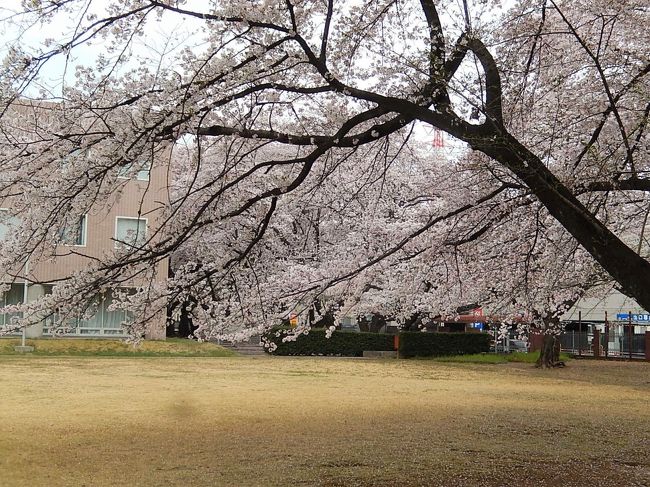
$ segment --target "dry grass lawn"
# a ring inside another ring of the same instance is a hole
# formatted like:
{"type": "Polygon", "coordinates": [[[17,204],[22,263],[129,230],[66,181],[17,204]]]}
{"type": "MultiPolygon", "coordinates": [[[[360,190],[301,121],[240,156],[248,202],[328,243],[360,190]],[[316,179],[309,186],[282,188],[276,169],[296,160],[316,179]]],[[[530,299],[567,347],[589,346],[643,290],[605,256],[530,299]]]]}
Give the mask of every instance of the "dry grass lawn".
{"type": "Polygon", "coordinates": [[[527,364],[482,365],[408,361],[263,357],[257,358],[62,358],[2,356],[0,362],[0,486],[481,486],[650,486],[650,363],[572,361],[565,370],[539,371],[527,364]]]}
{"type": "MultiPolygon", "coordinates": [[[[52,338],[43,338],[39,339],[27,339],[26,345],[34,347],[34,351],[29,355],[72,356],[162,356],[170,357],[179,356],[200,356],[204,357],[225,356],[236,356],[235,352],[215,344],[206,342],[201,343],[191,340],[184,339],[146,340],[135,346],[120,339],[52,338]]],[[[1,337],[0,342],[0,355],[21,355],[13,349],[22,342],[19,338],[9,338],[1,337]]]]}

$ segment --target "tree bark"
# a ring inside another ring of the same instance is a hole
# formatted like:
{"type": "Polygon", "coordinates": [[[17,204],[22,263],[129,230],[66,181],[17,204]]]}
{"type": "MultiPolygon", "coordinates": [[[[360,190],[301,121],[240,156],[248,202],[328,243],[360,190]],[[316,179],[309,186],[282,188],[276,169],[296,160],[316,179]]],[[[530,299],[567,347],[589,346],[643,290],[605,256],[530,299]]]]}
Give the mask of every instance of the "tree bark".
{"type": "Polygon", "coordinates": [[[585,207],[569,189],[533,154],[513,137],[507,134],[505,143],[491,146],[485,146],[478,148],[511,170],[525,183],[548,210],[563,226],[621,286],[624,293],[632,297],[645,309],[650,309],[650,263],[638,254],[615,235],[585,207]]]}
{"type": "MultiPolygon", "coordinates": [[[[650,310],[650,263],[630,248],[580,202],[576,195],[556,177],[540,158],[522,144],[516,137],[509,133],[503,122],[501,82],[497,64],[483,44],[476,39],[469,39],[467,45],[479,59],[485,71],[486,99],[484,110],[486,119],[481,125],[473,125],[459,117],[449,106],[441,105],[435,110],[404,99],[381,95],[341,85],[341,89],[345,88],[359,98],[375,103],[386,111],[393,111],[434,126],[469,144],[472,149],[477,150],[492,158],[514,173],[534,194],[549,212],[620,285],[625,294],[635,299],[640,306],[650,310]]],[[[440,26],[431,24],[432,29],[440,26]]]]}
{"type": "Polygon", "coordinates": [[[542,347],[540,351],[540,355],[536,363],[536,367],[541,368],[546,368],[563,367],[565,366],[564,362],[560,361],[559,354],[560,356],[560,343],[555,335],[545,334],[543,340],[542,347]]]}

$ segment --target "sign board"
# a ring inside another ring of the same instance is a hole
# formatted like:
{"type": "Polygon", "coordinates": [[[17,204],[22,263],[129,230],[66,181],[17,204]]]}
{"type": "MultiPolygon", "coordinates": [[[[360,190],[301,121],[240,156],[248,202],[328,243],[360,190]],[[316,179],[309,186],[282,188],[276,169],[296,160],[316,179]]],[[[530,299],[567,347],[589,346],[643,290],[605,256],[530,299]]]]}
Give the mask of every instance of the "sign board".
{"type": "Polygon", "coordinates": [[[296,314],[292,313],[289,319],[291,329],[292,328],[296,328],[298,324],[298,317],[296,314]]]}
{"type": "MultiPolygon", "coordinates": [[[[648,322],[650,325],[650,314],[646,314],[638,313],[639,314],[631,313],[631,321],[636,323],[643,322],[648,322]]],[[[630,321],[630,313],[619,313],[615,316],[617,321],[630,321]]]]}

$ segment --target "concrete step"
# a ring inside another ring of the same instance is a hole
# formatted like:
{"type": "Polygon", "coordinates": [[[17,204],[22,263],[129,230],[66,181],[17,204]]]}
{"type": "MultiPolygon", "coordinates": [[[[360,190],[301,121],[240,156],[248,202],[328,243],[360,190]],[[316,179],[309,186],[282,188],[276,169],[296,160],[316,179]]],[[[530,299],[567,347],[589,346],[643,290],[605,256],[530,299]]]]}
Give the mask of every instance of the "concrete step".
{"type": "Polygon", "coordinates": [[[241,345],[233,344],[221,344],[226,348],[230,349],[242,355],[265,355],[265,352],[263,346],[259,345],[239,344],[241,345]]]}

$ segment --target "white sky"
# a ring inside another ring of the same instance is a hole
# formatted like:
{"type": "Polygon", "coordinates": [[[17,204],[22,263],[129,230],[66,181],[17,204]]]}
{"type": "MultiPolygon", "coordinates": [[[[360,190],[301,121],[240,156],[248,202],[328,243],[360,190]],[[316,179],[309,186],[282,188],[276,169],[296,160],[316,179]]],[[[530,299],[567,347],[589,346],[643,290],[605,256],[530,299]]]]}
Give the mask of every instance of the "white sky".
{"type": "MultiPolygon", "coordinates": [[[[148,60],[159,58],[171,59],[171,56],[161,56],[161,54],[169,54],[185,46],[196,46],[201,42],[200,35],[201,20],[166,13],[159,19],[155,16],[149,16],[145,29],[145,36],[134,38],[127,54],[131,61],[123,69],[133,68],[148,60]]],[[[55,16],[50,22],[25,25],[25,20],[15,14],[23,10],[19,0],[3,0],[0,9],[0,59],[6,55],[10,46],[15,43],[31,55],[51,49],[43,46],[46,40],[51,39],[57,44],[61,44],[71,37],[74,27],[79,19],[62,14],[55,16]]],[[[103,51],[101,38],[74,48],[67,57],[59,55],[48,61],[45,67],[41,72],[40,83],[55,96],[61,95],[62,80],[69,84],[75,81],[75,66],[93,66],[99,53],[103,51]]],[[[95,13],[100,16],[105,13],[106,2],[96,1],[91,3],[92,8],[86,13],[95,13]]],[[[191,0],[186,7],[199,7],[203,2],[196,0],[191,0]]]]}

